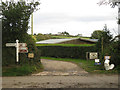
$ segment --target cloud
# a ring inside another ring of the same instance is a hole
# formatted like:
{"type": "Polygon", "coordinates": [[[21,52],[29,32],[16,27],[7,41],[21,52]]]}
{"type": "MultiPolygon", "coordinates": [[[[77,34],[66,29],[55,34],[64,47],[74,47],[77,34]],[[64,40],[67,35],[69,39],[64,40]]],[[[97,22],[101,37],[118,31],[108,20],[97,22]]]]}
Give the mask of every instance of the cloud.
{"type": "Polygon", "coordinates": [[[88,1],[82,0],[41,0],[40,10],[34,13],[34,32],[37,33],[55,33],[65,31],[69,32],[69,33],[74,35],[79,33],[82,34],[86,36],[90,36],[93,31],[95,30],[99,30],[103,29],[104,24],[107,24],[110,29],[116,28],[115,30],[117,30],[117,26],[116,20],[118,9],[119,8],[115,8],[113,9],[109,7],[111,6],[100,6],[96,3],[100,0],[86,0],[88,1]]]}
{"type": "Polygon", "coordinates": [[[95,22],[99,22],[104,21],[102,22],[107,21],[111,21],[115,20],[115,17],[109,16],[111,15],[108,16],[104,15],[90,16],[72,16],[62,13],[44,13],[46,14],[42,14],[38,15],[38,14],[34,16],[35,23],[33,24],[57,24],[69,22],[81,22],[86,23],[95,22]]]}

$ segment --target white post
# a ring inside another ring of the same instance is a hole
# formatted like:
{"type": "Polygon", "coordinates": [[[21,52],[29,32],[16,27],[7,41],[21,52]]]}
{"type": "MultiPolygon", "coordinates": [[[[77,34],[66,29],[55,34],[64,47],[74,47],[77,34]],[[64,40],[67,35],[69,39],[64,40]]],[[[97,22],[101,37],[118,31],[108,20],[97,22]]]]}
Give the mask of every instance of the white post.
{"type": "Polygon", "coordinates": [[[19,40],[16,40],[16,61],[18,64],[19,60],[19,42],[18,44],[19,40]]]}
{"type": "MultiPolygon", "coordinates": [[[[118,2],[118,22],[120,19],[120,2],[118,2]]],[[[118,35],[120,35],[120,23],[118,23],[118,35]]]]}

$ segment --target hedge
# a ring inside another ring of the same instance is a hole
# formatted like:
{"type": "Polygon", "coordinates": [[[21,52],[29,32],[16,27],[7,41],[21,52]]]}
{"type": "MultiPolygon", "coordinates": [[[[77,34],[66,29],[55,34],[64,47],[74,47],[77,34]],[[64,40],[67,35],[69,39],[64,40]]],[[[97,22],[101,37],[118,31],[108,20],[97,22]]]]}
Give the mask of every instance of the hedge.
{"type": "Polygon", "coordinates": [[[41,54],[41,56],[48,57],[64,58],[73,58],[86,59],[86,52],[95,52],[96,50],[95,46],[83,46],[79,47],[81,46],[76,47],[72,47],[58,46],[37,46],[37,47],[39,50],[41,54]]]}

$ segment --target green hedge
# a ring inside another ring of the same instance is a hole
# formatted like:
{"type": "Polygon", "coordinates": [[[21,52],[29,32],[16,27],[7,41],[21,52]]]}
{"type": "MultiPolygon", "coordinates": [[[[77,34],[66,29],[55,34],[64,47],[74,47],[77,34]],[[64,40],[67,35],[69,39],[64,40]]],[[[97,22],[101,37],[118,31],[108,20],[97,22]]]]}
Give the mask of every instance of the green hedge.
{"type": "Polygon", "coordinates": [[[37,46],[37,47],[39,50],[41,54],[41,56],[48,57],[64,58],[75,58],[86,59],[86,52],[95,52],[96,51],[95,46],[90,46],[86,47],[85,45],[85,47],[83,46],[79,47],[81,46],[77,47],[72,47],[58,46],[37,46]]]}

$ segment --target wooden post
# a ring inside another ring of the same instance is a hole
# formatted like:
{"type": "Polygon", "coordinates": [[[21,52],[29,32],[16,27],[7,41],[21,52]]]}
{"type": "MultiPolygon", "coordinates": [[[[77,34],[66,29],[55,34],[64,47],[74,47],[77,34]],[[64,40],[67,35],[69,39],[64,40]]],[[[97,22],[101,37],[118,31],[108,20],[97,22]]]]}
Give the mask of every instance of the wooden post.
{"type": "Polygon", "coordinates": [[[33,35],[33,12],[31,15],[31,35],[33,35]]]}
{"type": "Polygon", "coordinates": [[[103,55],[103,47],[104,49],[103,44],[103,38],[102,36],[101,47],[101,52],[103,55]]]}

